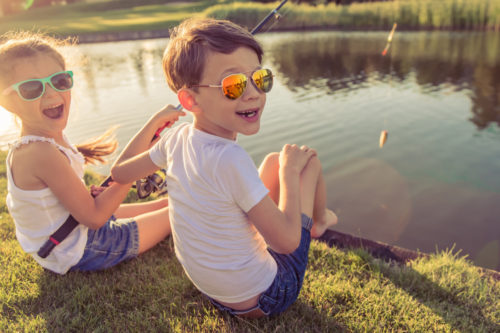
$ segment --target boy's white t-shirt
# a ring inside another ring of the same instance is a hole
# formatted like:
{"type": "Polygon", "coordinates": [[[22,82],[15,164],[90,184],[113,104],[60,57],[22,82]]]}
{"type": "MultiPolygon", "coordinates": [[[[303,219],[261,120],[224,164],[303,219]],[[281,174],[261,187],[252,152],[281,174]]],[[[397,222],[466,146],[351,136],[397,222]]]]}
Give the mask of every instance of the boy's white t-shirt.
{"type": "Polygon", "coordinates": [[[271,284],[277,272],[276,262],[267,250],[266,242],[248,219],[246,213],[266,196],[268,191],[260,179],[254,163],[245,150],[234,141],[209,134],[196,129],[188,122],[169,130],[149,152],[152,161],[161,168],[165,168],[169,197],[169,212],[176,255],[189,278],[200,291],[213,298],[222,302],[235,303],[247,300],[265,291],[271,284]]]}

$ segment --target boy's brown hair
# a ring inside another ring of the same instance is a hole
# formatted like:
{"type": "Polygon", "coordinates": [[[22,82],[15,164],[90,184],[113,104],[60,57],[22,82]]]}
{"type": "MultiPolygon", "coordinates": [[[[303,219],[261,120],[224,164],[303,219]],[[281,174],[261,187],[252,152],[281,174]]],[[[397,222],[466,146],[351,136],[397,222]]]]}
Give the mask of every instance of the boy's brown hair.
{"type": "Polygon", "coordinates": [[[192,18],[184,21],[178,26],[171,31],[170,41],[163,55],[163,68],[169,87],[176,93],[179,89],[199,84],[207,56],[210,51],[228,54],[243,46],[249,47],[255,51],[260,63],[262,60],[263,51],[261,46],[250,32],[244,28],[227,20],[219,20],[208,18],[192,18]]]}

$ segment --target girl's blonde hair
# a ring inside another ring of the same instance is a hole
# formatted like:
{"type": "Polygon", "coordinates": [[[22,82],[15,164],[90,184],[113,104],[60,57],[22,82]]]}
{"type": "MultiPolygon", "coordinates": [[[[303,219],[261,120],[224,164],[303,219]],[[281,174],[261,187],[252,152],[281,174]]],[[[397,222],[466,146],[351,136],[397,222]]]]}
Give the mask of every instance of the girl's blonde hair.
{"type": "MultiPolygon", "coordinates": [[[[38,55],[46,55],[51,57],[66,71],[66,62],[64,57],[58,49],[61,47],[75,44],[74,39],[58,40],[42,33],[34,32],[22,31],[20,32],[9,32],[0,37],[1,42],[0,47],[0,91],[4,91],[12,73],[13,63],[20,60],[23,61],[38,55]]],[[[96,164],[98,162],[105,163],[104,157],[114,152],[117,146],[117,142],[114,136],[114,132],[115,128],[111,128],[97,138],[88,141],[82,144],[76,145],[77,149],[84,155],[86,163],[96,164]]]]}

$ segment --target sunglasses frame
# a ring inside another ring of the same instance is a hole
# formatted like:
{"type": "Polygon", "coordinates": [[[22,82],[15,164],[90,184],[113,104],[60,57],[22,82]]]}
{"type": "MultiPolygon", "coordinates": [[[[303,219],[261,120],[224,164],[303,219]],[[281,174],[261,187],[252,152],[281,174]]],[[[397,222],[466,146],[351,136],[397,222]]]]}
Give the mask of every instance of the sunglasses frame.
{"type": "Polygon", "coordinates": [[[46,88],[45,89],[47,82],[55,91],[62,92],[72,89],[74,83],[73,76],[73,71],[69,70],[67,71],[63,71],[57,72],[47,77],[39,79],[30,79],[19,82],[8,87],[4,90],[2,94],[7,95],[13,91],[17,92],[18,96],[22,99],[26,101],[32,101],[36,100],[40,98],[44,95],[46,88]],[[42,83],[42,91],[40,95],[35,98],[29,99],[23,97],[19,88],[22,84],[33,81],[37,81],[42,83]],[[53,84],[51,80],[54,76],[60,75],[61,74],[68,74],[71,79],[71,86],[67,89],[57,89],[53,84]]]}
{"type": "Polygon", "coordinates": [[[273,82],[271,82],[271,88],[267,91],[265,91],[258,87],[256,83],[253,78],[253,74],[254,74],[259,71],[264,70],[270,73],[270,76],[273,81],[274,75],[270,69],[262,68],[252,71],[250,76],[249,76],[244,73],[235,73],[225,76],[221,81],[221,84],[217,85],[212,84],[204,85],[193,85],[189,87],[203,87],[218,88],[222,88],[222,91],[225,97],[231,100],[235,100],[241,97],[244,93],[246,89],[248,81],[249,81],[253,84],[255,88],[261,92],[265,93],[269,92],[272,88],[273,84],[273,82]],[[233,98],[227,95],[224,90],[224,86],[222,82],[228,78],[235,75],[243,75],[246,79],[245,87],[244,87],[242,92],[241,95],[237,96],[238,97],[233,98]]]}

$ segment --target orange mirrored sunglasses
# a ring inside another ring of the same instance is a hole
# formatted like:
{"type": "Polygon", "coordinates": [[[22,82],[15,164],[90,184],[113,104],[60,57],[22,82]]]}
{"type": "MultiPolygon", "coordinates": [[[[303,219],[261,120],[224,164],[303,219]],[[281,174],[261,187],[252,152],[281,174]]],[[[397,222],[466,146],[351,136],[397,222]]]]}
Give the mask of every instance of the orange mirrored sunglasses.
{"type": "MultiPolygon", "coordinates": [[[[205,87],[222,88],[223,94],[229,99],[234,100],[242,96],[247,86],[248,78],[247,74],[239,73],[237,74],[232,74],[222,79],[221,84],[217,85],[193,85],[190,87],[205,87]]],[[[251,75],[251,81],[254,86],[259,90],[265,93],[269,92],[273,85],[273,75],[270,69],[260,69],[255,71],[251,75]]]]}

